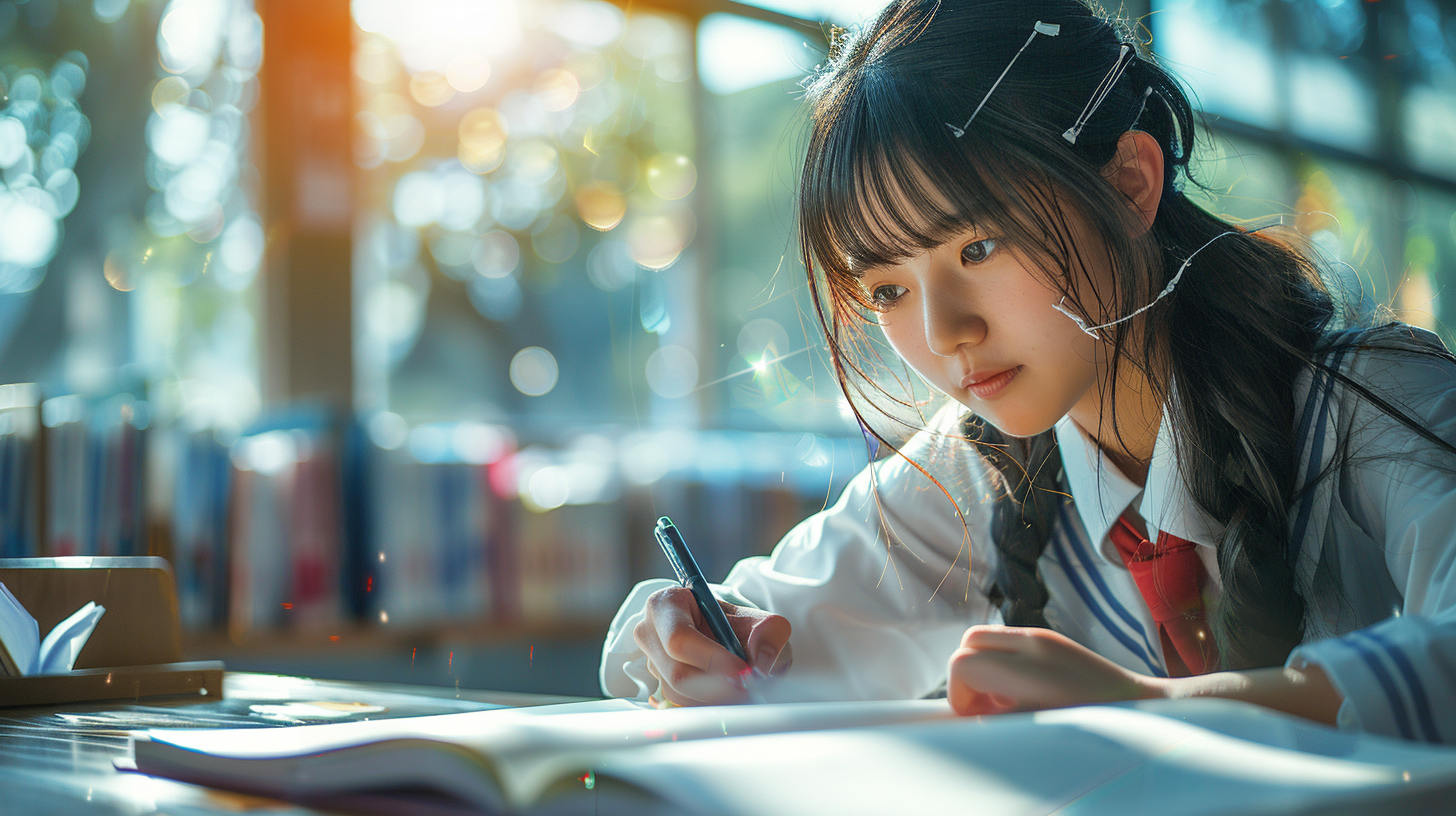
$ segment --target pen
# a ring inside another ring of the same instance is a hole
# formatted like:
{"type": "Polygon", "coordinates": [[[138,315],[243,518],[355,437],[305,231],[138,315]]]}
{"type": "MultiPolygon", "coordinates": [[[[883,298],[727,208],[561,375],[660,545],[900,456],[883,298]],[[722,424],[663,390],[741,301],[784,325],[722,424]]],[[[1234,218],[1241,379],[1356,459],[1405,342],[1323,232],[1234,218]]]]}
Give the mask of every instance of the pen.
{"type": "Polygon", "coordinates": [[[752,665],[717,599],[712,593],[684,539],[670,519],[666,516],[659,518],[653,534],[669,560],[680,583],[691,591],[715,639],[722,645],[747,664],[752,665]]]}

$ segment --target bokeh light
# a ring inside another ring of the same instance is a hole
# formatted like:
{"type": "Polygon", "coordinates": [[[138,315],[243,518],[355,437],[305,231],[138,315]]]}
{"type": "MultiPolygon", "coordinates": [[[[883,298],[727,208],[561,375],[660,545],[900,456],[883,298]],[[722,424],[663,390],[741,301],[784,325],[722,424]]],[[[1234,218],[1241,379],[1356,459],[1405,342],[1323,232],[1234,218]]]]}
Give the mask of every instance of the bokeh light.
{"type": "Polygon", "coordinates": [[[696,184],[697,174],[695,165],[686,156],[670,153],[663,153],[653,157],[647,162],[646,169],[647,182],[650,189],[661,198],[669,200],[682,199],[691,193],[696,184]]]}
{"type": "Polygon", "coordinates": [[[631,256],[636,263],[648,269],[664,269],[675,263],[691,240],[694,222],[690,210],[684,208],[670,210],[665,213],[636,218],[630,221],[627,228],[627,239],[631,256]]]}
{"type": "Polygon", "coordinates": [[[443,73],[434,71],[426,71],[412,76],[409,84],[410,94],[417,102],[427,107],[437,107],[446,103],[454,96],[455,91],[443,73]]]}
{"type": "Polygon", "coordinates": [[[541,396],[550,392],[556,385],[559,373],[557,362],[554,356],[544,348],[536,347],[527,347],[516,353],[512,359],[509,368],[509,374],[512,384],[523,394],[530,396],[541,396]]]}
{"type": "Polygon", "coordinates": [[[501,163],[508,134],[506,126],[498,111],[490,108],[477,108],[464,115],[458,127],[459,139],[458,157],[465,167],[477,173],[487,173],[497,168],[501,163]]]}
{"type": "Polygon", "coordinates": [[[582,186],[575,195],[577,210],[582,221],[595,230],[608,231],[619,225],[625,216],[627,207],[625,197],[611,183],[598,181],[582,186]]]}
{"type": "Polygon", "coordinates": [[[161,113],[163,109],[170,105],[179,105],[183,103],[186,96],[191,90],[186,80],[179,76],[169,76],[162,79],[154,86],[151,99],[154,112],[161,113]]]}
{"type": "Polygon", "coordinates": [[[520,250],[517,241],[510,233],[498,230],[492,230],[481,235],[475,240],[470,257],[471,263],[478,274],[487,278],[501,278],[511,275],[520,265],[520,250]]]}
{"type": "Polygon", "coordinates": [[[446,66],[445,73],[446,78],[451,87],[462,93],[469,93],[479,90],[488,82],[491,74],[490,63],[484,55],[476,51],[464,51],[452,57],[446,66]]]}
{"type": "Polygon", "coordinates": [[[656,394],[665,398],[680,398],[692,392],[698,381],[699,371],[697,360],[691,352],[681,346],[673,345],[664,345],[650,355],[646,365],[646,378],[649,385],[656,394]]]}
{"type": "Polygon", "coordinates": [[[563,468],[555,466],[547,466],[535,471],[529,478],[523,497],[529,500],[528,505],[539,512],[548,511],[565,505],[570,495],[570,486],[563,468]]]}
{"type": "Polygon", "coordinates": [[[44,192],[33,187],[24,187],[19,190],[0,193],[0,263],[20,267],[39,267],[49,262],[57,247],[59,232],[53,201],[44,192]]]}
{"type": "Polygon", "coordinates": [[[553,69],[543,73],[534,84],[534,90],[542,108],[547,111],[563,111],[575,103],[580,93],[580,86],[576,77],[569,71],[562,69],[553,69]]]}
{"type": "Polygon", "coordinates": [[[626,242],[614,239],[606,239],[599,242],[589,255],[587,262],[588,277],[595,286],[607,292],[619,291],[632,283],[636,277],[638,266],[632,258],[626,242]]]}
{"type": "Polygon", "coordinates": [[[738,335],[737,344],[740,355],[751,364],[758,364],[775,359],[789,352],[789,335],[780,323],[770,318],[760,318],[751,321],[744,325],[738,335]]]}
{"type": "Polygon", "coordinates": [[[129,264],[116,252],[112,252],[105,258],[103,266],[103,274],[108,283],[117,291],[128,292],[135,288],[135,284],[131,278],[131,270],[129,264]]]}

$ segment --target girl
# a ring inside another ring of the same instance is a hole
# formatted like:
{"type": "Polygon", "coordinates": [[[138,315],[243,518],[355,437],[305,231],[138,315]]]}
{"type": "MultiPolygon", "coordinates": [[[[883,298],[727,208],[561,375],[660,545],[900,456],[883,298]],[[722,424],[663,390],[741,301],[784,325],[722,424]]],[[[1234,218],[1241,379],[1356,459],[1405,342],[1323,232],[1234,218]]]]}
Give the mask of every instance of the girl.
{"type": "MultiPolygon", "coordinates": [[[[1177,84],[1118,26],[1077,0],[901,0],[842,43],[807,88],[812,127],[801,183],[799,229],[815,303],[846,395],[874,396],[861,340],[864,324],[874,322],[904,363],[953,400],[899,451],[856,476],[835,505],[797,526],[769,556],[741,561],[717,590],[756,666],[843,699],[947,695],[958,713],[979,714],[1159,696],[1211,695],[1241,699],[1342,726],[1430,741],[1456,741],[1456,359],[1430,335],[1396,323],[1352,329],[1309,261],[1287,243],[1219,221],[1181,194],[1195,133],[1191,106],[1177,84]]],[[[744,665],[704,633],[689,592],[652,580],[633,590],[609,630],[600,677],[606,693],[688,704],[742,700],[744,665]]]]}

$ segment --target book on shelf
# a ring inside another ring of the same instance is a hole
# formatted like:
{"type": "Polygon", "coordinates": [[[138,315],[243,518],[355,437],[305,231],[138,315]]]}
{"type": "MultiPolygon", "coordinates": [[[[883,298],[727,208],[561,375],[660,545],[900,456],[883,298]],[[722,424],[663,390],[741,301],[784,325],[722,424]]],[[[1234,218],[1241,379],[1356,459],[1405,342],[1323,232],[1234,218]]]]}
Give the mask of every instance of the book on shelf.
{"type": "Polygon", "coordinates": [[[221,629],[227,624],[228,510],[232,472],[229,449],[213,429],[173,428],[154,437],[153,472],[158,478],[158,492],[165,495],[158,515],[170,520],[170,559],[175,571],[182,628],[189,630],[221,629]]]}
{"type": "Polygon", "coordinates": [[[46,504],[44,553],[54,556],[87,555],[116,556],[145,555],[148,548],[145,513],[146,459],[150,413],[148,403],[123,393],[98,401],[72,395],[53,397],[41,403],[46,504]]]}
{"type": "Polygon", "coordinates": [[[657,710],[618,700],[391,720],[259,730],[154,730],[136,739],[134,767],[142,772],[257,794],[369,812],[618,813],[809,814],[929,813],[974,807],[981,814],[1075,812],[1190,814],[1314,811],[1354,801],[1391,804],[1412,790],[1448,785],[1456,793],[1456,750],[1337,730],[1233,700],[1146,701],[980,718],[955,718],[945,700],[778,704],[657,710]]]}
{"type": "Polygon", "coordinates": [[[37,554],[40,546],[41,490],[42,456],[39,388],[33,384],[10,384],[0,386],[0,557],[25,557],[37,554]]]}
{"type": "Polygon", "coordinates": [[[344,616],[340,575],[344,555],[338,458],[331,427],[326,417],[295,417],[292,424],[279,423],[240,438],[232,447],[230,518],[228,538],[228,626],[235,635],[283,628],[320,629],[336,625],[344,616]]]}

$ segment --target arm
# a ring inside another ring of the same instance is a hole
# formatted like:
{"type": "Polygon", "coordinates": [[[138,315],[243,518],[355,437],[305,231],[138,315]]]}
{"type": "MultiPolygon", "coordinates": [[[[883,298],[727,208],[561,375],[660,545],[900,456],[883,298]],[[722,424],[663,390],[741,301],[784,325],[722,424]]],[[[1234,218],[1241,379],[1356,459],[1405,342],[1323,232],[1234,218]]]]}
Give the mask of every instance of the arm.
{"type": "Polygon", "coordinates": [[[1217,697],[1245,701],[1333,725],[1343,696],[1318,665],[1299,663],[1290,666],[1213,673],[1183,678],[1156,678],[1130,671],[1052,630],[977,625],[968,631],[951,659],[949,695],[953,709],[965,716],[1139,699],[1217,697]]]}
{"type": "MultiPolygon", "coordinates": [[[[1285,666],[1174,679],[1157,679],[1129,672],[1054,633],[974,627],[951,660],[951,701],[964,714],[1157,697],[1217,696],[1243,700],[1349,729],[1432,742],[1456,743],[1456,458],[1415,437],[1409,430],[1346,393],[1339,408],[1345,434],[1354,428],[1349,462],[1325,485],[1338,484],[1337,504],[1330,510],[1330,530],[1304,545],[1320,562],[1312,592],[1311,629],[1340,633],[1303,644],[1292,653],[1285,666]],[[1330,617],[1338,612],[1353,622],[1341,625],[1330,617]]],[[[1408,410],[1444,439],[1456,440],[1456,373],[1447,362],[1387,356],[1363,360],[1359,376],[1378,392],[1401,395],[1408,410]]]]}
{"type": "MultiPolygon", "coordinates": [[[[1317,665],[1344,699],[1335,720],[1341,727],[1430,742],[1456,743],[1456,457],[1347,394],[1340,410],[1350,418],[1351,459],[1338,476],[1335,502],[1343,514],[1332,514],[1333,534],[1325,536],[1322,559],[1342,602],[1355,613],[1355,624],[1333,627],[1337,635],[1304,644],[1293,652],[1289,665],[1317,665]]],[[[1393,400],[1445,441],[1456,441],[1456,368],[1443,360],[1407,355],[1378,354],[1359,359],[1357,377],[1393,400]]]]}
{"type": "Polygon", "coordinates": [[[1145,678],[1152,696],[1169,698],[1216,697],[1245,701],[1331,725],[1336,725],[1336,715],[1343,701],[1343,696],[1319,666],[1299,660],[1294,665],[1241,671],[1229,671],[1184,678],[1145,678]]]}
{"type": "MultiPolygon", "coordinates": [[[[944,677],[945,659],[967,626],[997,617],[984,597],[991,578],[985,545],[991,510],[982,498],[991,490],[985,466],[964,442],[946,437],[955,431],[959,411],[944,411],[906,446],[905,453],[930,469],[960,503],[973,539],[970,543],[952,505],[936,487],[900,457],[886,458],[857,475],[832,507],[802,522],[783,539],[770,556],[744,559],[715,590],[720,598],[733,604],[774,611],[792,626],[792,678],[830,699],[880,699],[924,696],[937,688],[944,677]],[[882,519],[896,538],[887,549],[882,519]]],[[[674,582],[663,580],[640,583],[623,605],[609,631],[600,675],[608,695],[644,697],[657,690],[657,681],[647,669],[647,659],[632,633],[645,618],[648,599],[674,582]]]]}

